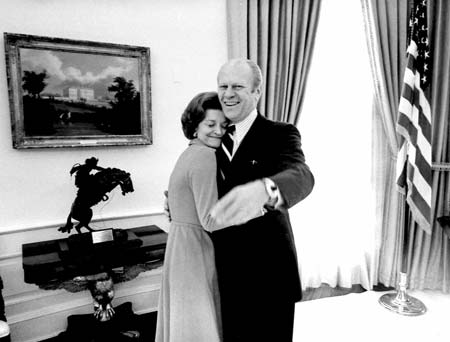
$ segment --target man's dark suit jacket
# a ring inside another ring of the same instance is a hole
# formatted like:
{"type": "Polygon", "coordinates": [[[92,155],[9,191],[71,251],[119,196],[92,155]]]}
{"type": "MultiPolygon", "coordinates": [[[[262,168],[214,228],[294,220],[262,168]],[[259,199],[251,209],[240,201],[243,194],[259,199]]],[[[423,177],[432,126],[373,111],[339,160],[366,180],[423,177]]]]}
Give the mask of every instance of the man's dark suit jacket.
{"type": "Polygon", "coordinates": [[[259,114],[244,138],[230,164],[221,147],[216,150],[218,168],[225,172],[225,180],[218,171],[219,198],[236,186],[265,177],[272,179],[279,188],[285,202],[281,209],[267,212],[264,216],[252,220],[243,225],[231,227],[214,232],[212,236],[215,248],[218,277],[224,316],[232,309],[235,315],[240,309],[241,304],[273,301],[298,302],[301,298],[301,285],[293,234],[287,209],[304,199],[312,190],[314,183],[314,178],[307,165],[301,147],[301,137],[296,127],[290,124],[271,121],[259,114]]]}

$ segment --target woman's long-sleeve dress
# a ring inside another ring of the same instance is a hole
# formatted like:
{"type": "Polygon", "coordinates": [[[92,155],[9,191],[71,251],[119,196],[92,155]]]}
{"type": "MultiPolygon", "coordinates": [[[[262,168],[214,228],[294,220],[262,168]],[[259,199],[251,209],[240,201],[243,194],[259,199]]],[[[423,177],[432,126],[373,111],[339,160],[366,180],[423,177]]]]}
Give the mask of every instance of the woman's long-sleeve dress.
{"type": "Polygon", "coordinates": [[[208,147],[198,140],[193,140],[179,158],[171,175],[169,183],[168,194],[169,206],[172,220],[170,227],[166,249],[158,312],[156,335],[156,342],[215,342],[221,340],[221,327],[219,293],[215,266],[214,249],[210,238],[206,230],[215,230],[209,219],[209,211],[218,198],[216,182],[216,164],[215,149],[208,147]]]}

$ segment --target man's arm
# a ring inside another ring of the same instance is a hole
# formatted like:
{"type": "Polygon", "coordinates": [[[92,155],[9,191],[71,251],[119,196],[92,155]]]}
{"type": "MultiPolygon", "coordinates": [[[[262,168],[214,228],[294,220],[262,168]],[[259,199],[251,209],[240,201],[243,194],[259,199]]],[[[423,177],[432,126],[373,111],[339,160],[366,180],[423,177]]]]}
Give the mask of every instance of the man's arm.
{"type": "Polygon", "coordinates": [[[314,179],[313,175],[305,161],[305,157],[301,145],[301,137],[299,132],[295,126],[291,125],[284,125],[282,135],[278,137],[279,144],[278,148],[279,150],[276,163],[277,167],[276,173],[267,176],[277,185],[283,198],[285,208],[290,208],[308,196],[311,192],[314,186],[314,179]]]}
{"type": "MultiPolygon", "coordinates": [[[[279,191],[281,202],[283,207],[287,208],[291,207],[309,195],[314,185],[314,178],[309,168],[305,162],[305,158],[301,146],[301,139],[298,130],[292,125],[284,125],[277,136],[277,157],[275,173],[267,176],[275,184],[277,193],[279,191]]],[[[210,215],[218,222],[231,222],[235,225],[244,223],[253,218],[268,202],[270,198],[267,185],[262,178],[254,181],[241,185],[235,187],[223,197],[218,202],[213,208],[210,215]]],[[[275,202],[275,208],[280,202],[275,202]]]]}

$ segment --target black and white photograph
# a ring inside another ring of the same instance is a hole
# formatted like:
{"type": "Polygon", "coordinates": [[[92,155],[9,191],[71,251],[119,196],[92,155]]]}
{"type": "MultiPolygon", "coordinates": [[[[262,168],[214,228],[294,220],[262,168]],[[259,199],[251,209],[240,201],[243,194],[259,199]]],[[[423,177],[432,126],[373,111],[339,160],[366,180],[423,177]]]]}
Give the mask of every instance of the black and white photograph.
{"type": "Polygon", "coordinates": [[[323,341],[368,342],[450,342],[450,277],[450,0],[198,0],[130,1],[16,0],[0,2],[0,184],[0,342],[319,342],[323,341]]]}

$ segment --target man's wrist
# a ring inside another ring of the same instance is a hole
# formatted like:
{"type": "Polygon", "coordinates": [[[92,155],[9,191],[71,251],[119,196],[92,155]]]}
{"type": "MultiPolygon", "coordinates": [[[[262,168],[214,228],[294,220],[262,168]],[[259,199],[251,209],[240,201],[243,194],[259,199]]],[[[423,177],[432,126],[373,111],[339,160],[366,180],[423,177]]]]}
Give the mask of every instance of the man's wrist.
{"type": "Polygon", "coordinates": [[[263,178],[262,180],[264,184],[267,195],[268,195],[268,199],[264,206],[265,207],[269,209],[274,209],[278,201],[278,194],[279,194],[277,185],[269,178],[263,178]]]}

